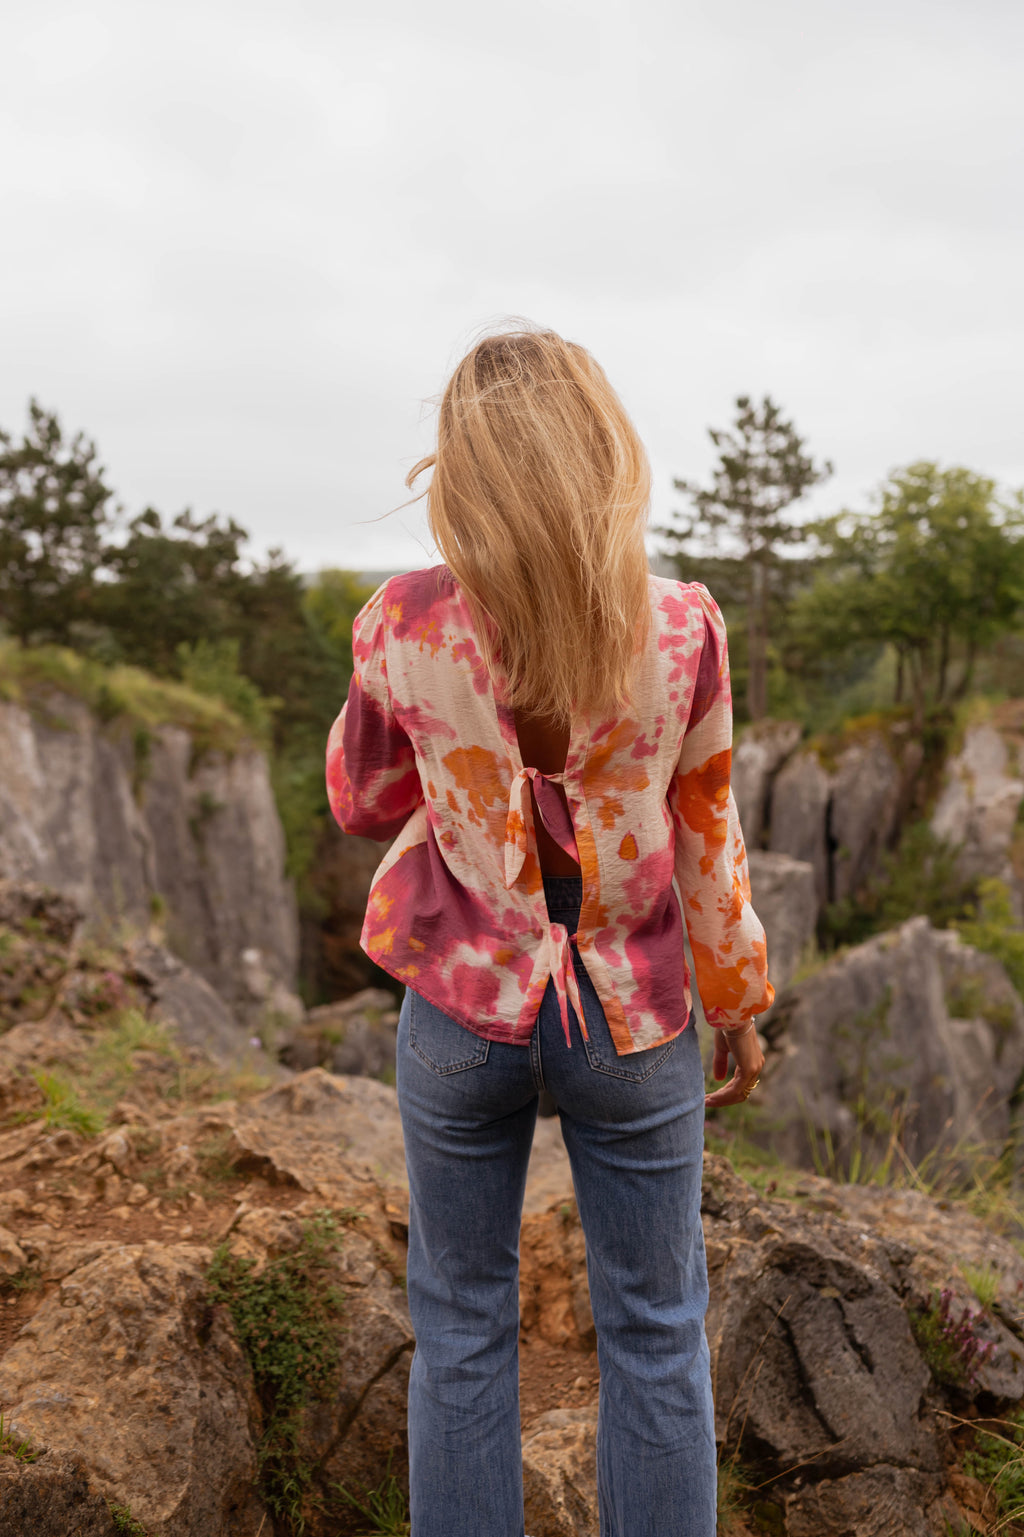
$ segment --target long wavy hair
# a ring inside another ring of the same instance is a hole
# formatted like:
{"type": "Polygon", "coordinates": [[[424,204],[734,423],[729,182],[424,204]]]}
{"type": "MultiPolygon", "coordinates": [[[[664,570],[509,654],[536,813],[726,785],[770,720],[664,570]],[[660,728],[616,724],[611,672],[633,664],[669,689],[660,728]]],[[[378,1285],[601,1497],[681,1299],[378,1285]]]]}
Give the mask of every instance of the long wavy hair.
{"type": "Polygon", "coordinates": [[[468,599],[479,636],[492,638],[484,657],[494,679],[500,671],[506,703],[521,713],[567,724],[579,709],[603,714],[628,703],[631,676],[649,631],[648,563],[643,538],[649,512],[650,472],[646,453],[624,408],[599,365],[586,350],[551,331],[527,328],[485,337],[459,362],[440,400],[436,451],[416,463],[406,480],[411,489],[422,472],[434,470],[426,493],[431,534],[468,599]]]}

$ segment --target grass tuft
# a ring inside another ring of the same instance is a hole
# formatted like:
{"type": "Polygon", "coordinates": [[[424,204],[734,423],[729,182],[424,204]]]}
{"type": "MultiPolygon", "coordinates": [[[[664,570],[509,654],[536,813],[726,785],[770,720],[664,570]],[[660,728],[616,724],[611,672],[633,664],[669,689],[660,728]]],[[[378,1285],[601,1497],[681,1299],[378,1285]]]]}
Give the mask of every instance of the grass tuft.
{"type": "Polygon", "coordinates": [[[0,1411],[0,1454],[10,1456],[24,1463],[32,1463],[42,1455],[41,1449],[34,1448],[28,1438],[18,1437],[5,1426],[3,1413],[0,1411]]]}

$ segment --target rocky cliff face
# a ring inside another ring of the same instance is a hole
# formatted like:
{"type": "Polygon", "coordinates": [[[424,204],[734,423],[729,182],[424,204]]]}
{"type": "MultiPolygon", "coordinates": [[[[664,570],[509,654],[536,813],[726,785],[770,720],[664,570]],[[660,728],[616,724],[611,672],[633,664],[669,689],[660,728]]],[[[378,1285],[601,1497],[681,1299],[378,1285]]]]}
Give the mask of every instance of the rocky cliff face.
{"type": "MultiPolygon", "coordinates": [[[[830,751],[799,744],[799,729],[791,722],[765,721],[746,730],[735,748],[733,786],[748,848],[769,850],[812,866],[818,908],[856,896],[881,871],[884,855],[897,844],[902,827],[934,797],[923,782],[924,749],[904,723],[862,729],[830,751]]],[[[967,727],[962,744],[947,761],[929,823],[936,836],[959,851],[959,867],[965,881],[993,875],[1009,885],[1019,914],[1024,912],[1024,702],[1017,699],[995,707],[991,719],[967,727]]]]}
{"type": "Polygon", "coordinates": [[[284,874],[285,847],[264,755],[256,750],[199,754],[188,731],[167,725],[136,733],[116,721],[105,725],[78,699],[50,695],[43,711],[0,701],[0,876],[42,882],[71,896],[94,921],[124,919],[136,926],[148,926],[155,912],[162,914],[170,947],[244,1015],[252,1011],[252,950],[258,950],[264,967],[278,983],[293,988],[298,956],[298,923],[294,894],[284,874]]]}

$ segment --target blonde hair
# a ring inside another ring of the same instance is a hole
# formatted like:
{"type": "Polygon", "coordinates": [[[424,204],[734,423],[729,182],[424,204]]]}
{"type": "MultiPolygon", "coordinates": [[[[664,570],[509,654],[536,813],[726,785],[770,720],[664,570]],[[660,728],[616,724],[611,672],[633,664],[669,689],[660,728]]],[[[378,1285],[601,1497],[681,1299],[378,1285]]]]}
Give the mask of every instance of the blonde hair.
{"type": "Polygon", "coordinates": [[[649,630],[648,564],[643,539],[650,493],[650,471],[645,451],[629,418],[601,368],[585,349],[549,331],[528,328],[483,338],[456,367],[440,401],[436,452],[417,462],[406,480],[410,488],[421,473],[434,469],[427,495],[431,533],[469,601],[478,634],[493,643],[484,656],[493,679],[501,668],[505,702],[522,713],[567,724],[577,709],[605,712],[627,703],[632,672],[649,630]]]}

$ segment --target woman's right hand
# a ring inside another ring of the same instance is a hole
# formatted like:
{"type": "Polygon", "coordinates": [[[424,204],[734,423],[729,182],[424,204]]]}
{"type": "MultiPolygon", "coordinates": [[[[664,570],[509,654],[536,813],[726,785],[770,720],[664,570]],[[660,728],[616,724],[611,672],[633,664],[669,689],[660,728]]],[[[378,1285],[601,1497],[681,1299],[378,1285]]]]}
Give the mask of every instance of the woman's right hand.
{"type": "Polygon", "coordinates": [[[758,1082],[765,1060],[756,1029],[755,1020],[735,1033],[723,1028],[716,1029],[712,1075],[718,1082],[727,1076],[730,1055],[735,1064],[732,1076],[727,1084],[707,1095],[705,1101],[706,1108],[717,1108],[744,1102],[758,1082]]]}

